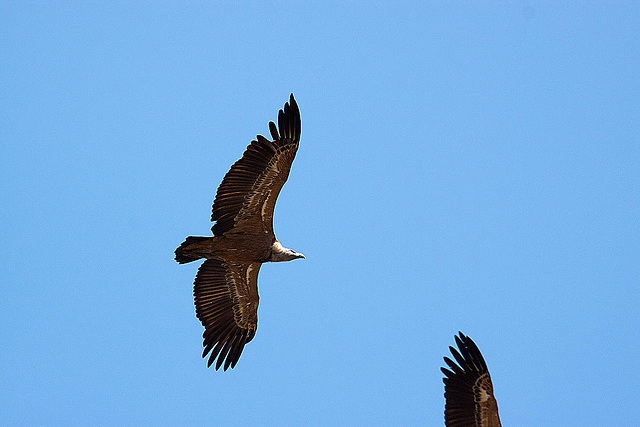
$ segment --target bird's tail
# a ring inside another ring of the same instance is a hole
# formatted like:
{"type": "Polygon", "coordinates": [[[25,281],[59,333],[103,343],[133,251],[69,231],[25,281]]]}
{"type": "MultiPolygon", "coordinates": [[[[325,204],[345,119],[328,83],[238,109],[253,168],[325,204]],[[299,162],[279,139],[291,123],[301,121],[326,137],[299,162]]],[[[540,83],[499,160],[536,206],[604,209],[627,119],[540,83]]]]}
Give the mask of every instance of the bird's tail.
{"type": "Polygon", "coordinates": [[[188,263],[206,257],[211,251],[211,242],[214,237],[189,236],[175,251],[175,259],[179,264],[188,263]]]}

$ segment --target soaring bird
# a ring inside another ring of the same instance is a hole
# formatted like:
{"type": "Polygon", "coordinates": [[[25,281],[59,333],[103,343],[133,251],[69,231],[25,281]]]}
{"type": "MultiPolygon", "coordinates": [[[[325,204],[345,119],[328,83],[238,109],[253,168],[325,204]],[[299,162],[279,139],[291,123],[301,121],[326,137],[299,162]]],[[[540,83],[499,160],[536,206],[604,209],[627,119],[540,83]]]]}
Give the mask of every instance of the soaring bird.
{"type": "Polygon", "coordinates": [[[440,368],[445,376],[443,380],[445,387],[445,426],[450,427],[501,427],[498,411],[497,401],[494,396],[491,378],[484,359],[475,343],[470,338],[459,332],[459,336],[454,336],[459,352],[451,346],[449,348],[457,364],[447,357],[443,358],[451,370],[440,368]]]}
{"type": "Polygon", "coordinates": [[[277,128],[274,122],[268,122],[272,141],[259,134],[247,147],[242,157],[228,171],[217,190],[212,209],[212,237],[189,236],[175,251],[175,260],[181,264],[205,258],[205,262],[200,266],[194,281],[194,295],[196,314],[205,329],[203,336],[203,358],[210,354],[208,361],[209,368],[216,360],[216,370],[224,365],[224,370],[235,367],[246,343],[252,340],[256,332],[259,297],[257,283],[258,273],[262,263],[287,261],[306,257],[302,254],[282,246],[275,236],[273,225],[273,215],[277,197],[287,178],[299,145],[301,129],[300,112],[292,93],[290,99],[279,112],[277,128]]]}

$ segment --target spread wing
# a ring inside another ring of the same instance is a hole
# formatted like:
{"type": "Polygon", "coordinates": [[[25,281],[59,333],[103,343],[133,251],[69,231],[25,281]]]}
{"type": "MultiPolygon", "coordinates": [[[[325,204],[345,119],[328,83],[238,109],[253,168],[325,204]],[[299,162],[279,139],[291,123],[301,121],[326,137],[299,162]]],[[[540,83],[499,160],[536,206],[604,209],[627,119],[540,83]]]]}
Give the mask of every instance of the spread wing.
{"type": "Polygon", "coordinates": [[[289,103],[285,103],[284,110],[279,111],[277,128],[273,122],[268,123],[273,142],[260,135],[248,146],[241,159],[234,164],[225,176],[217,191],[212,210],[211,220],[217,222],[212,226],[213,235],[221,235],[234,228],[238,231],[258,233],[266,231],[273,233],[273,214],[277,197],[289,174],[290,168],[298,148],[301,130],[300,112],[292,94],[289,103]]]}
{"type": "Polygon", "coordinates": [[[257,313],[259,298],[257,286],[257,278],[261,263],[254,263],[243,265],[225,262],[215,259],[208,259],[200,266],[194,282],[194,297],[197,316],[205,328],[203,335],[204,357],[211,352],[208,362],[209,367],[217,358],[216,370],[220,368],[224,361],[224,370],[235,367],[245,345],[254,338],[257,326],[257,313]]]}
{"type": "Polygon", "coordinates": [[[501,426],[498,411],[497,402],[493,394],[493,388],[490,376],[485,362],[477,346],[470,338],[459,332],[455,339],[459,352],[451,346],[449,348],[457,364],[447,357],[443,358],[451,370],[440,368],[446,376],[443,380],[445,387],[445,426],[450,427],[456,426],[497,427],[501,426]]]}

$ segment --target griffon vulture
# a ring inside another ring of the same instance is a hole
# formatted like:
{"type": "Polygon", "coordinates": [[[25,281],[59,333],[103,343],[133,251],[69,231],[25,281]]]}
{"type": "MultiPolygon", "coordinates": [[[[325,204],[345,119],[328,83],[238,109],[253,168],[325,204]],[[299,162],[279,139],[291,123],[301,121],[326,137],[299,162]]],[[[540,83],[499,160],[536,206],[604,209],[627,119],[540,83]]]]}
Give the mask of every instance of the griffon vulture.
{"type": "Polygon", "coordinates": [[[257,314],[259,298],[257,283],[258,273],[262,263],[288,261],[305,256],[282,246],[275,236],[273,225],[273,215],[277,197],[288,177],[290,169],[298,148],[301,130],[300,112],[292,93],[289,101],[278,114],[278,127],[270,121],[269,128],[273,141],[260,135],[248,146],[241,159],[232,165],[219,186],[213,203],[211,221],[215,221],[212,237],[189,236],[175,251],[175,260],[181,264],[205,258],[205,262],[200,266],[194,281],[194,295],[196,314],[205,329],[203,336],[203,358],[210,354],[208,361],[210,367],[217,358],[216,370],[223,366],[225,371],[230,367],[234,368],[246,344],[254,338],[257,326],[257,314]]]}
{"type": "Polygon", "coordinates": [[[459,332],[459,336],[454,336],[459,351],[450,346],[449,348],[457,364],[447,357],[443,358],[451,370],[440,368],[445,376],[443,380],[445,387],[445,426],[450,427],[501,427],[496,400],[493,393],[492,381],[485,362],[477,346],[470,338],[459,332]]]}

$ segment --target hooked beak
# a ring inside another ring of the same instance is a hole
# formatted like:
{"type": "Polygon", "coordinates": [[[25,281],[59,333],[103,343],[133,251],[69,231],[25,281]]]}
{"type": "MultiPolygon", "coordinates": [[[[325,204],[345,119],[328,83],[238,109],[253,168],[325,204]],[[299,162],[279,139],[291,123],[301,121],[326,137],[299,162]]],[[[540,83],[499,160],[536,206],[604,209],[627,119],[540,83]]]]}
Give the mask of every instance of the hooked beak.
{"type": "Polygon", "coordinates": [[[304,259],[306,258],[304,254],[300,253],[296,253],[296,258],[300,258],[304,259]]]}

